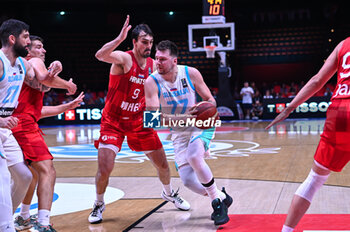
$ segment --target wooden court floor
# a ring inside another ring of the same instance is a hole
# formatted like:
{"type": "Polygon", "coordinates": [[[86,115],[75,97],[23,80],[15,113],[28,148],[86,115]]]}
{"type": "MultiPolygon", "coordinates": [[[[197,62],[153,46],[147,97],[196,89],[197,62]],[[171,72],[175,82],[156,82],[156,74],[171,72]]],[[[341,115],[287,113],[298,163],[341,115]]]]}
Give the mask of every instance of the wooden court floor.
{"type": "MultiPolygon", "coordinates": [[[[171,169],[173,189],[179,188],[180,195],[190,202],[191,210],[186,212],[176,210],[171,203],[166,203],[160,198],[161,188],[155,170],[151,164],[143,154],[133,152],[124,147],[115,162],[115,166],[110,179],[110,187],[120,190],[123,194],[118,200],[112,200],[106,207],[103,223],[96,225],[90,225],[87,220],[95,195],[94,186],[94,178],[97,168],[96,156],[98,152],[92,146],[93,140],[98,138],[99,132],[99,125],[86,125],[84,126],[42,127],[46,141],[55,158],[54,164],[57,172],[56,188],[59,200],[53,204],[53,212],[57,208],[63,208],[60,212],[52,217],[53,226],[59,231],[206,231],[215,231],[222,228],[215,227],[210,219],[211,208],[209,199],[191,192],[182,185],[175,168],[173,158],[173,152],[168,132],[162,130],[159,134],[165,148],[171,169]],[[66,193],[67,184],[90,186],[82,193],[66,193]],[[66,195],[75,195],[76,200],[70,201],[64,201],[66,195]],[[75,206],[78,202],[84,202],[91,207],[75,206]]],[[[322,131],[324,120],[289,120],[266,131],[267,121],[248,121],[225,123],[217,132],[211,148],[211,158],[207,159],[219,187],[225,187],[228,193],[234,197],[234,203],[229,210],[229,214],[286,214],[292,197],[299,184],[308,174],[313,161],[313,155],[319,140],[319,136],[322,131]]],[[[321,214],[350,214],[350,208],[348,203],[350,199],[350,170],[348,166],[340,173],[333,173],[319,193],[315,197],[308,213],[321,214]]]]}

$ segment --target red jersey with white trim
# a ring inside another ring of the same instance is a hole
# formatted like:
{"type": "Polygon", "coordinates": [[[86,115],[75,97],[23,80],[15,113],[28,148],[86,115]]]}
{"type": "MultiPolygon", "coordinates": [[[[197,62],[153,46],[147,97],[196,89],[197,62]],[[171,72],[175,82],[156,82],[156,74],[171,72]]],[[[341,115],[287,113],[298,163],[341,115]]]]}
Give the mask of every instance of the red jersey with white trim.
{"type": "Polygon", "coordinates": [[[151,58],[147,58],[146,66],[143,70],[138,64],[132,51],[127,51],[127,53],[131,55],[133,63],[131,69],[127,73],[120,75],[114,75],[110,74],[109,79],[108,93],[107,94],[105,107],[103,111],[102,117],[113,121],[121,119],[126,120],[133,120],[138,119],[142,120],[143,116],[143,112],[145,108],[145,104],[144,85],[145,81],[148,77],[153,71],[153,61],[151,58]]]}
{"type": "Polygon", "coordinates": [[[27,85],[24,82],[18,99],[18,105],[13,114],[13,115],[19,119],[18,125],[12,129],[13,133],[20,131],[24,132],[25,131],[31,131],[38,130],[39,128],[37,123],[40,118],[43,105],[44,92],[39,91],[32,88],[27,85]]]}
{"type": "Polygon", "coordinates": [[[332,97],[331,100],[338,99],[350,98],[350,37],[348,37],[348,38],[344,40],[343,44],[338,53],[338,64],[337,81],[337,85],[335,89],[332,97]]]}

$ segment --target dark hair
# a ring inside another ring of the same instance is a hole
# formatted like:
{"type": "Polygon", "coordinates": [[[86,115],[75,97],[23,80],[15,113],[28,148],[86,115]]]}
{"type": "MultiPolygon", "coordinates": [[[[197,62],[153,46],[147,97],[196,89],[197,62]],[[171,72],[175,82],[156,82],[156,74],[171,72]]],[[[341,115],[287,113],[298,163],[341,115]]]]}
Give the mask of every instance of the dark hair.
{"type": "Polygon", "coordinates": [[[169,40],[164,40],[160,42],[159,42],[156,47],[156,50],[163,51],[168,50],[170,51],[170,55],[174,57],[177,57],[178,55],[178,49],[175,43],[169,40]]]}
{"type": "Polygon", "coordinates": [[[135,39],[137,41],[139,36],[141,32],[142,31],[143,31],[147,34],[145,35],[149,35],[153,37],[154,35],[152,31],[148,25],[146,24],[140,24],[136,26],[132,31],[131,36],[132,34],[132,39],[135,39]]]}
{"type": "MultiPolygon", "coordinates": [[[[42,43],[45,41],[40,37],[35,35],[30,35],[30,38],[31,42],[38,40],[39,41],[42,43]]],[[[32,45],[32,43],[27,47],[30,49],[32,45]]]]}
{"type": "Polygon", "coordinates": [[[23,31],[28,31],[29,29],[29,25],[19,20],[14,19],[10,19],[5,21],[4,21],[0,27],[0,39],[3,47],[4,46],[8,45],[8,39],[10,35],[14,35],[17,39],[23,31]]]}

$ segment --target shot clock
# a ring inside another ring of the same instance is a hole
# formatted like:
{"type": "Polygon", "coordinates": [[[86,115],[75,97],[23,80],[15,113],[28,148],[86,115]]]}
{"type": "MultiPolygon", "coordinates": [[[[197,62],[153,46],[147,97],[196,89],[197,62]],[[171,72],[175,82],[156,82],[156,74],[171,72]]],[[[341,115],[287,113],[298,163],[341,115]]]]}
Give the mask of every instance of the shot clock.
{"type": "Polygon", "coordinates": [[[225,15],[224,6],[224,0],[203,0],[203,16],[223,16],[225,15]]]}
{"type": "Polygon", "coordinates": [[[226,22],[225,17],[224,4],[224,0],[203,0],[203,11],[202,22],[203,24],[214,23],[224,23],[226,22]]]}

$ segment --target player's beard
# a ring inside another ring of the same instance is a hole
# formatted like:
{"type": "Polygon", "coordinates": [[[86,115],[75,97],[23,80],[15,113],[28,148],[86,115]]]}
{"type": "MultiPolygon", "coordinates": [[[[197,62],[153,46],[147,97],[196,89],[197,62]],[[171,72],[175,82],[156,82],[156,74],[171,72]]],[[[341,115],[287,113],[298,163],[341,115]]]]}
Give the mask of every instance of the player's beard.
{"type": "Polygon", "coordinates": [[[143,58],[147,58],[150,57],[151,53],[151,50],[146,49],[142,55],[143,58]],[[145,52],[150,52],[148,53],[145,52]]]}
{"type": "Polygon", "coordinates": [[[28,52],[25,46],[20,45],[17,41],[16,42],[13,47],[13,50],[16,57],[22,56],[20,57],[26,57],[28,53],[28,52]]]}

